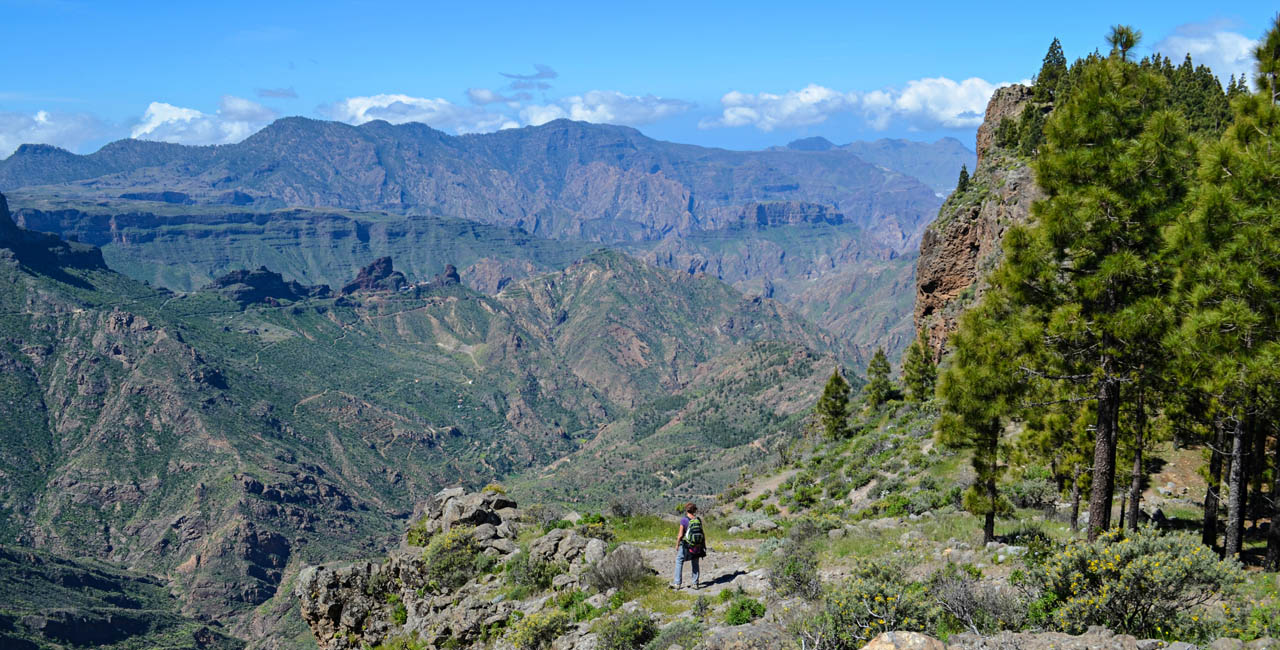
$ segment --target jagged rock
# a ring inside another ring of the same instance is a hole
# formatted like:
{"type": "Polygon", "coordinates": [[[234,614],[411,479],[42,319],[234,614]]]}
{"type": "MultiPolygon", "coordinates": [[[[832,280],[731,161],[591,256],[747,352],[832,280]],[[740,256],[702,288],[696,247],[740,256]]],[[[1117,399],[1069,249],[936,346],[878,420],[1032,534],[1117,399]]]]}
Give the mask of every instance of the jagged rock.
{"type": "Polygon", "coordinates": [[[358,292],[399,291],[408,285],[403,273],[394,270],[391,257],[382,257],[362,269],[353,281],[342,287],[340,294],[347,295],[358,292]]]}
{"type": "Polygon", "coordinates": [[[593,564],[597,563],[604,558],[607,550],[607,546],[603,540],[597,539],[591,539],[587,544],[583,553],[583,561],[588,564],[593,564]]]}
{"type": "Polygon", "coordinates": [[[253,271],[243,270],[233,271],[220,277],[205,287],[206,290],[213,290],[221,292],[242,306],[258,303],[268,303],[281,300],[295,301],[307,298],[322,298],[330,295],[330,288],[326,285],[308,287],[294,281],[285,281],[281,274],[270,271],[265,266],[253,271]]]}
{"type": "Polygon", "coordinates": [[[914,319],[916,330],[925,330],[932,350],[938,357],[949,334],[956,326],[960,312],[985,289],[982,277],[997,264],[1002,254],[1001,240],[1009,226],[1024,223],[1029,217],[1031,204],[1043,196],[1026,161],[1006,155],[995,145],[994,132],[1003,118],[1017,119],[1031,97],[1031,88],[1015,84],[997,90],[989,101],[984,121],[977,132],[978,163],[971,182],[973,188],[960,197],[952,196],[922,237],[917,265],[914,319]]]}
{"type": "Polygon", "coordinates": [[[890,631],[881,634],[873,639],[864,646],[862,650],[946,650],[946,646],[941,641],[920,633],[914,632],[890,631]]]}

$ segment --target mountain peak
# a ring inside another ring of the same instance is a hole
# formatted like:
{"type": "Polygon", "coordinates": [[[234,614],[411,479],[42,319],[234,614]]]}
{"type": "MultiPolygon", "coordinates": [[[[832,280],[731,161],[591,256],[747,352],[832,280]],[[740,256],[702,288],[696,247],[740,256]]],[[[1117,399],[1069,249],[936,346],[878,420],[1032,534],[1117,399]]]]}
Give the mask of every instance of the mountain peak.
{"type": "Polygon", "coordinates": [[[838,148],[835,144],[823,137],[819,136],[810,137],[794,140],[786,145],[787,149],[798,151],[829,151],[838,148]]]}

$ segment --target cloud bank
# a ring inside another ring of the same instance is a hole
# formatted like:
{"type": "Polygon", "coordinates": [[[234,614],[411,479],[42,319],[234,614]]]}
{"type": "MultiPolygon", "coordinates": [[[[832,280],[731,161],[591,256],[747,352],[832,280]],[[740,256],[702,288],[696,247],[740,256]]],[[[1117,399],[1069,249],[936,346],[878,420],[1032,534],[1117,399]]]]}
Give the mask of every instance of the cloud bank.
{"type": "Polygon", "coordinates": [[[23,143],[39,143],[52,145],[75,151],[85,142],[103,137],[107,130],[104,124],[95,116],[85,113],[53,113],[41,110],[34,113],[0,112],[0,158],[8,157],[23,143]]]}
{"type": "Polygon", "coordinates": [[[196,109],[181,107],[163,102],[152,102],[145,111],[139,123],[131,129],[130,136],[137,139],[153,140],[192,145],[228,144],[238,142],[261,129],[278,116],[275,111],[250,100],[226,94],[221,99],[218,111],[213,114],[206,114],[196,109]]]}
{"type": "Polygon", "coordinates": [[[838,114],[860,114],[877,130],[885,130],[897,122],[912,130],[947,129],[970,129],[981,124],[987,103],[995,89],[1008,83],[992,83],[976,77],[957,82],[944,77],[911,80],[901,89],[882,89],[865,93],[843,92],[812,83],[801,89],[780,94],[766,93],[754,94],[732,91],[721,97],[721,115],[701,120],[699,127],[705,129],[728,127],[754,127],[763,131],[808,126],[819,124],[838,114]]]}
{"type": "Polygon", "coordinates": [[[1228,28],[1224,22],[1186,24],[1176,28],[1174,32],[1154,45],[1153,50],[1169,57],[1176,66],[1189,53],[1195,63],[1208,65],[1224,83],[1233,75],[1237,77],[1244,76],[1251,81],[1255,66],[1253,52],[1258,42],[1228,28]]]}

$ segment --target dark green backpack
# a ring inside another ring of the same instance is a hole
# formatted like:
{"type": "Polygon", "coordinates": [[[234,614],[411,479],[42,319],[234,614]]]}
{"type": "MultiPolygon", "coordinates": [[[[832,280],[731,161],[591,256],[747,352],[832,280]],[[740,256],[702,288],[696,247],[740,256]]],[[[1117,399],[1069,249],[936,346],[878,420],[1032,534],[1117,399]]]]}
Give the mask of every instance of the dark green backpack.
{"type": "Polygon", "coordinates": [[[705,538],[702,525],[700,518],[695,517],[690,519],[685,535],[684,540],[686,544],[691,547],[701,547],[705,542],[705,538]]]}

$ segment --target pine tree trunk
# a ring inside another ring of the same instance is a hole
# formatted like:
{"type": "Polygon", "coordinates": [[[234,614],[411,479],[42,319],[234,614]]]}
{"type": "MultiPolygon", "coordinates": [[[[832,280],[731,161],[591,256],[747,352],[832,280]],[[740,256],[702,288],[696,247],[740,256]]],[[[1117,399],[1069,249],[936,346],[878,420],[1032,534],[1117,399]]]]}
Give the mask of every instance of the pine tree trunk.
{"type": "Polygon", "coordinates": [[[1121,492],[1121,499],[1119,511],[1119,520],[1117,526],[1120,529],[1124,529],[1126,521],[1128,491],[1126,490],[1121,492]]]}
{"type": "Polygon", "coordinates": [[[1225,443],[1225,433],[1223,423],[1215,422],[1215,428],[1216,432],[1212,443],[1203,516],[1202,541],[1205,545],[1211,548],[1216,548],[1218,531],[1217,529],[1223,459],[1222,449],[1225,443]]]}
{"type": "Polygon", "coordinates": [[[984,485],[987,495],[988,501],[990,508],[985,515],[983,532],[984,534],[984,544],[995,541],[994,529],[995,523],[997,491],[996,484],[994,479],[989,479],[984,485]]]}
{"type": "Polygon", "coordinates": [[[1137,406],[1134,451],[1134,457],[1129,494],[1129,527],[1136,531],[1139,526],[1141,491],[1143,472],[1143,449],[1146,421],[1144,392],[1140,387],[1137,397],[1137,406]]]}
{"type": "Polygon", "coordinates": [[[1073,470],[1072,480],[1071,523],[1071,531],[1078,534],[1079,528],[1079,517],[1081,498],[1081,492],[1079,484],[1079,477],[1081,472],[1078,464],[1073,470]]]}
{"type": "MultiPolygon", "coordinates": [[[[1119,386],[1114,378],[1107,376],[1099,384],[1092,486],[1089,503],[1089,526],[1088,539],[1093,542],[1102,531],[1107,530],[1110,526],[1112,499],[1114,487],[1115,465],[1116,420],[1119,397],[1119,386]]],[[[1104,369],[1109,368],[1110,363],[1104,362],[1104,369]]]]}
{"type": "Polygon", "coordinates": [[[1228,518],[1224,543],[1224,556],[1228,558],[1238,557],[1242,547],[1243,518],[1245,501],[1243,493],[1245,488],[1245,425],[1239,417],[1233,421],[1231,463],[1228,481],[1229,496],[1228,501],[1228,518]]]}
{"type": "Polygon", "coordinates": [[[1253,446],[1250,455],[1250,477],[1252,485],[1250,491],[1248,517],[1253,523],[1254,527],[1258,527],[1258,519],[1269,514],[1266,507],[1268,500],[1263,494],[1265,482],[1265,474],[1267,469],[1266,446],[1267,436],[1265,427],[1259,425],[1259,419],[1254,415],[1250,415],[1249,426],[1253,446]]]}
{"type": "Polygon", "coordinates": [[[1268,531],[1267,550],[1266,560],[1264,564],[1265,570],[1273,572],[1280,571],[1280,436],[1277,436],[1274,457],[1274,464],[1273,479],[1270,494],[1271,505],[1270,514],[1270,523],[1268,531]]]}

